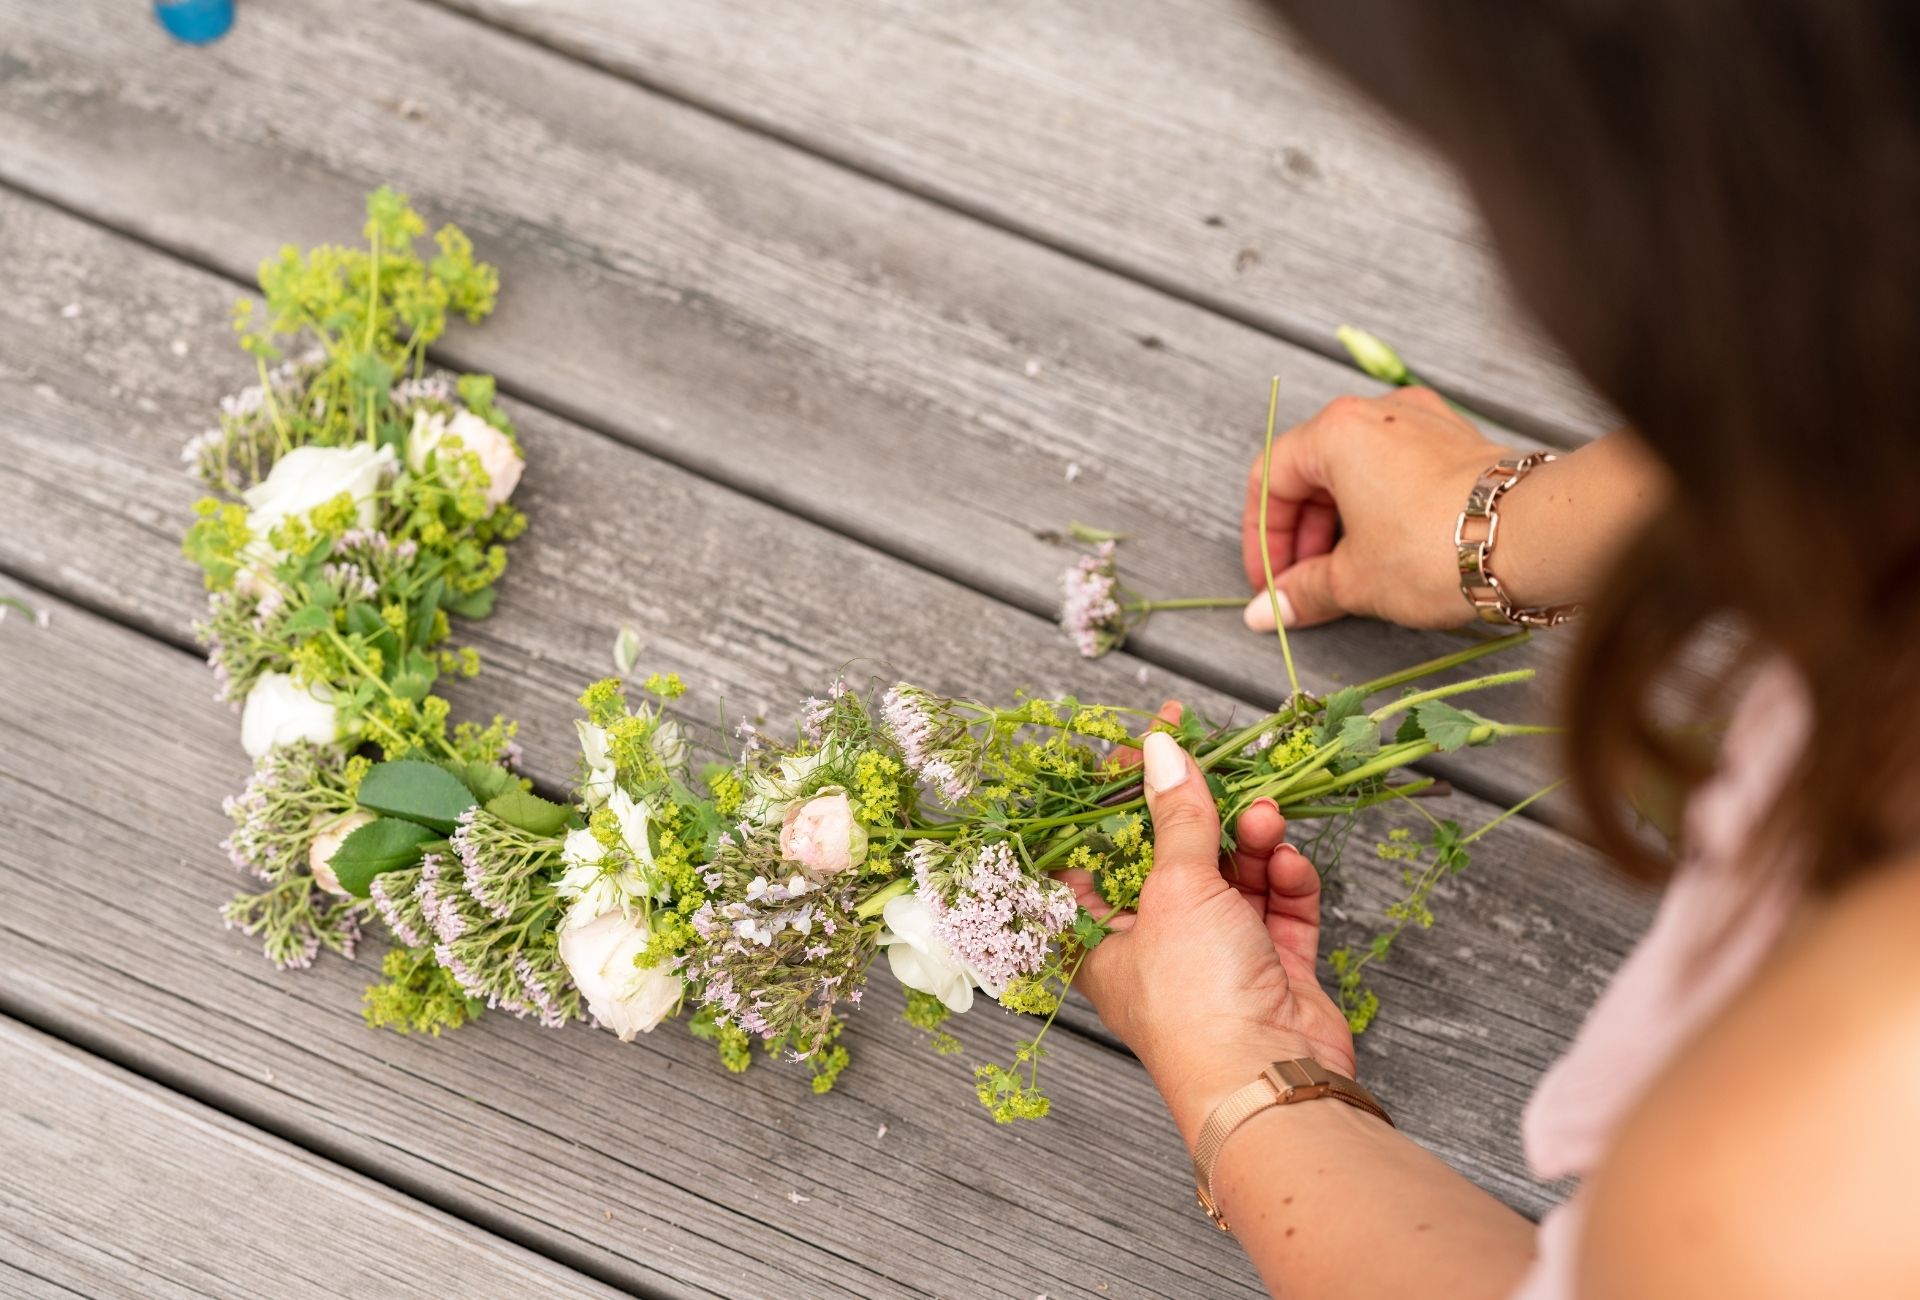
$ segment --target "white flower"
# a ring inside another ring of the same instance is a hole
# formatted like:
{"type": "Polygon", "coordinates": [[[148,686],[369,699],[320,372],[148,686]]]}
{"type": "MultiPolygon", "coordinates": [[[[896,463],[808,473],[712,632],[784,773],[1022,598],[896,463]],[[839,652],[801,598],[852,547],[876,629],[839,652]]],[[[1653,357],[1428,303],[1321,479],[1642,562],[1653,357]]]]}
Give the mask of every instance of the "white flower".
{"type": "Polygon", "coordinates": [[[524,462],[512,441],[506,434],[471,411],[461,409],[450,420],[444,414],[417,409],[407,445],[407,464],[416,473],[424,472],[431,463],[435,451],[449,435],[457,438],[464,450],[475,454],[488,477],[486,499],[490,507],[498,507],[511,496],[524,470],[524,462]]]}
{"type": "Polygon", "coordinates": [[[797,798],[797,793],[804,780],[824,763],[831,761],[835,755],[835,747],[831,742],[813,754],[788,756],[779,760],[777,774],[758,770],[749,777],[747,794],[742,804],[741,815],[748,820],[763,824],[782,819],[788,806],[797,798]]]}
{"type": "Polygon", "coordinates": [[[649,744],[658,758],[671,771],[680,771],[687,765],[691,752],[691,744],[677,721],[662,717],[656,724],[649,737],[649,744]]]}
{"type": "Polygon", "coordinates": [[[605,729],[584,720],[576,720],[575,725],[588,770],[580,791],[580,797],[589,810],[596,808],[607,800],[616,786],[616,770],[610,755],[605,729]]]}
{"type": "Polygon", "coordinates": [[[242,715],[241,744],[246,753],[257,760],[275,747],[303,740],[325,745],[340,740],[340,724],[330,688],[321,682],[302,688],[288,674],[273,672],[262,674],[246,697],[242,715]]]}
{"type": "Polygon", "coordinates": [[[630,1041],[636,1033],[650,1032],[676,1008],[683,994],[683,980],[664,966],[641,968],[634,963],[651,941],[651,931],[643,913],[630,916],[618,909],[587,916],[577,908],[559,934],[559,953],[597,1022],[616,1033],[622,1041],[630,1041]]]}
{"type": "Polygon", "coordinates": [[[392,450],[385,446],[375,449],[362,442],[349,447],[302,446],[278,458],[266,479],[246,490],[243,496],[249,512],[249,527],[257,538],[262,538],[284,519],[302,515],[346,492],[356,503],[358,526],[371,529],[377,520],[376,492],[384,473],[395,464],[392,450]]]}
{"type": "Polygon", "coordinates": [[[630,910],[649,893],[649,884],[634,867],[610,861],[608,851],[590,831],[584,828],[571,831],[564,840],[562,855],[566,868],[555,888],[561,897],[574,900],[573,913],[591,918],[611,910],[630,910]]]}
{"type": "Polygon", "coordinates": [[[917,894],[909,893],[890,900],[881,912],[885,927],[876,941],[886,949],[893,974],[905,987],[934,995],[953,1012],[966,1012],[972,1005],[974,988],[982,983],[971,969],[955,957],[945,943],[935,935],[932,910],[917,894]]]}
{"type": "Polygon", "coordinates": [[[328,892],[345,895],[348,891],[343,888],[331,864],[332,859],[348,836],[354,831],[375,820],[375,815],[360,808],[328,820],[326,814],[318,814],[315,820],[316,834],[309,848],[309,867],[315,882],[328,892]]]}

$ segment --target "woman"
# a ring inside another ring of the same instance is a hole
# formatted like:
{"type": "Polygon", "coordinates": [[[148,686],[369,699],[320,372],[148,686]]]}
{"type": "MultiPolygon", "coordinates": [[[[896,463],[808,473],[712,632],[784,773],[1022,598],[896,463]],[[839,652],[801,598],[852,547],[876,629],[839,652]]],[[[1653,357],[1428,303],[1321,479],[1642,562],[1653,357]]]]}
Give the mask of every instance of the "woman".
{"type": "MultiPolygon", "coordinates": [[[[1617,435],[1520,477],[1497,502],[1501,532],[1486,561],[1514,607],[1586,606],[1569,709],[1571,771],[1601,844],[1637,875],[1663,874],[1633,833],[1625,795],[1653,780],[1693,789],[1679,859],[1658,921],[1528,1109],[1527,1150],[1543,1176],[1579,1175],[1578,1190],[1538,1230],[1383,1123],[1357,1089],[1304,1086],[1289,1105],[1257,1080],[1272,1061],[1312,1062],[1318,1079],[1355,1073],[1347,1025],[1316,981],[1319,883],[1268,806],[1243,816],[1235,861],[1216,863],[1218,825],[1204,783],[1177,746],[1150,738],[1144,757],[1159,860],[1131,927],[1091,953],[1083,986],[1150,1070],[1229,1222],[1274,1292],[1291,1296],[1766,1297],[1920,1294],[1920,721],[1920,448],[1908,365],[1920,352],[1920,8],[1890,0],[1464,0],[1289,0],[1280,6],[1311,43],[1452,159],[1478,202],[1521,299],[1638,435],[1617,435]],[[1703,717],[1735,714],[1714,773],[1697,756],[1686,718],[1653,720],[1652,691],[1706,620],[1732,619],[1753,651],[1703,717]]],[[[1429,393],[1337,402],[1275,444],[1268,520],[1285,620],[1300,628],[1351,613],[1434,627],[1468,621],[1452,528],[1470,490],[1503,454],[1429,393]]],[[[1249,576],[1259,584],[1256,468],[1246,513],[1249,576]]]]}

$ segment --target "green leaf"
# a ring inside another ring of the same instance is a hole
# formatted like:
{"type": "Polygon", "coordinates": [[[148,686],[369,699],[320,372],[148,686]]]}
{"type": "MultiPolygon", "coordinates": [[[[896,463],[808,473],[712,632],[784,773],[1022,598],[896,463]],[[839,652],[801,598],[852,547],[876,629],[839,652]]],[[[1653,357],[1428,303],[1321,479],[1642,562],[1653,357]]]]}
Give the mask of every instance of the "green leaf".
{"type": "Polygon", "coordinates": [[[383,677],[391,677],[399,671],[401,657],[398,638],[393,629],[370,603],[356,601],[346,605],[345,622],[348,631],[365,639],[367,644],[379,650],[384,665],[383,677]]]}
{"type": "Polygon", "coordinates": [[[442,606],[451,613],[465,618],[477,620],[485,618],[491,613],[495,599],[495,589],[490,586],[473,592],[442,599],[442,606]]]}
{"type": "Polygon", "coordinates": [[[1340,733],[1348,719],[1360,713],[1364,698],[1356,687],[1346,687],[1328,697],[1325,702],[1323,719],[1315,734],[1317,745],[1324,745],[1340,733]]]}
{"type": "Polygon", "coordinates": [[[1347,717],[1340,728],[1339,737],[1343,744],[1343,754],[1352,757],[1361,757],[1377,754],[1380,749],[1380,728],[1368,715],[1361,714],[1347,717]]]}
{"type": "Polygon", "coordinates": [[[294,612],[281,627],[286,635],[306,635],[322,631],[331,626],[332,620],[331,611],[318,605],[307,605],[294,612]]]}
{"type": "Polygon", "coordinates": [[[1403,719],[1396,731],[1394,739],[1396,744],[1410,743],[1426,739],[1426,735],[1415,712],[1410,712],[1403,719]]]}
{"type": "Polygon", "coordinates": [[[511,825],[535,835],[554,836],[564,829],[572,816],[571,808],[515,787],[506,790],[488,801],[485,806],[488,812],[511,825]]]}
{"type": "Polygon", "coordinates": [[[1091,951],[1112,932],[1110,927],[1095,917],[1086,908],[1081,908],[1076,915],[1073,928],[1076,941],[1083,950],[1091,951]]]}
{"type": "Polygon", "coordinates": [[[411,759],[383,762],[372,767],[362,781],[359,792],[360,806],[384,816],[401,818],[430,827],[444,835],[452,832],[461,814],[478,802],[463,782],[435,763],[411,759]]]}
{"type": "Polygon", "coordinates": [[[422,651],[412,650],[395,666],[391,677],[390,686],[396,694],[417,703],[429,694],[438,676],[438,670],[432,658],[422,651]]]}
{"type": "Polygon", "coordinates": [[[425,648],[429,643],[435,619],[445,588],[443,580],[436,577],[430,582],[412,608],[408,620],[408,639],[410,647],[417,649],[425,648]]]}
{"type": "Polygon", "coordinates": [[[358,828],[348,835],[329,862],[344,889],[356,897],[367,898],[373,879],[386,872],[411,867],[420,860],[425,845],[442,837],[434,831],[412,821],[383,817],[358,828]]]}
{"type": "Polygon", "coordinates": [[[302,583],[302,589],[308,604],[312,607],[330,610],[338,603],[338,596],[332,584],[323,580],[313,579],[302,583]]]}
{"type": "Polygon", "coordinates": [[[1444,752],[1454,751],[1473,743],[1473,732],[1478,728],[1488,725],[1487,720],[1473,713],[1457,708],[1443,700],[1431,700],[1417,706],[1415,711],[1425,736],[1444,752]]]}
{"type": "Polygon", "coordinates": [[[487,803],[515,785],[515,777],[502,765],[478,761],[462,762],[446,760],[441,765],[463,783],[481,804],[487,803]]]}

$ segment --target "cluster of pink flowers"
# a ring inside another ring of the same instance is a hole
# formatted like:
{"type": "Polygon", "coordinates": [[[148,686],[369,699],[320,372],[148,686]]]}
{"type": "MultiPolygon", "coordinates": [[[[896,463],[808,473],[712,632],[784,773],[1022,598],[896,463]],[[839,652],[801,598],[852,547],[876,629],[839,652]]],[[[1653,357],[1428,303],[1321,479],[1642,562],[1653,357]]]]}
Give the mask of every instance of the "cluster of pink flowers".
{"type": "Polygon", "coordinates": [[[1037,973],[1045,964],[1051,942],[1073,925],[1078,906],[1072,892],[1058,881],[1037,879],[1025,872],[1010,843],[1003,840],[982,846],[964,869],[940,880],[934,854],[913,854],[917,891],[932,911],[935,935],[992,990],[1002,989],[1019,978],[1037,973]]]}
{"type": "Polygon", "coordinates": [[[415,887],[418,872],[388,872],[375,877],[370,887],[370,896],[381,918],[395,938],[410,949],[426,946],[427,941],[415,922],[425,923],[417,903],[415,887]],[[394,891],[395,884],[402,885],[399,893],[394,891]]]}
{"type": "Polygon", "coordinates": [[[1088,658],[1097,657],[1118,646],[1125,636],[1126,628],[1123,608],[1116,595],[1115,542],[1108,540],[1099,543],[1093,552],[1083,556],[1062,575],[1064,598],[1059,621],[1062,628],[1073,641],[1080,654],[1088,658]]]}
{"type": "Polygon", "coordinates": [[[423,856],[418,880],[415,886],[415,896],[425,920],[444,947],[459,938],[467,929],[467,919],[459,906],[458,897],[459,885],[451,880],[443,882],[442,875],[446,861],[440,854],[429,853],[423,856]]]}
{"type": "Polygon", "coordinates": [[[964,722],[954,716],[950,703],[911,685],[899,684],[890,689],[882,699],[881,716],[889,734],[900,750],[902,760],[914,775],[935,787],[946,802],[958,802],[966,798],[974,789],[976,765],[964,722]]]}
{"type": "Polygon", "coordinates": [[[514,909],[504,898],[496,897],[490,886],[489,878],[492,868],[476,830],[477,809],[469,809],[462,814],[449,841],[449,845],[461,862],[466,893],[495,919],[502,921],[511,919],[514,909]]]}

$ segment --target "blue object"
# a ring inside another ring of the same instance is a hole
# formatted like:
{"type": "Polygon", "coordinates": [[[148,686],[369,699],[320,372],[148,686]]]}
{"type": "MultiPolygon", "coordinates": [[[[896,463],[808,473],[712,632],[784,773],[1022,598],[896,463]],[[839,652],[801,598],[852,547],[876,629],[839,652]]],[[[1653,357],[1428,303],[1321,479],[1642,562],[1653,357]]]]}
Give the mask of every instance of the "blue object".
{"type": "Polygon", "coordinates": [[[207,44],[224,35],[232,25],[234,17],[234,0],[155,0],[154,12],[162,26],[177,39],[190,44],[207,44]]]}

